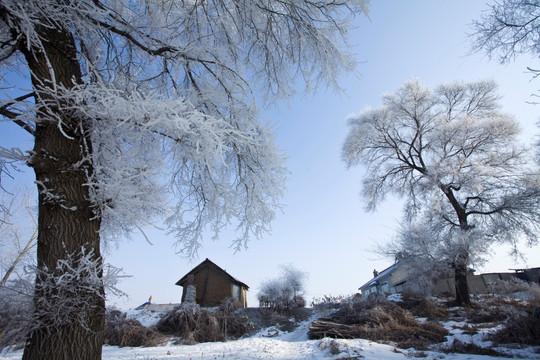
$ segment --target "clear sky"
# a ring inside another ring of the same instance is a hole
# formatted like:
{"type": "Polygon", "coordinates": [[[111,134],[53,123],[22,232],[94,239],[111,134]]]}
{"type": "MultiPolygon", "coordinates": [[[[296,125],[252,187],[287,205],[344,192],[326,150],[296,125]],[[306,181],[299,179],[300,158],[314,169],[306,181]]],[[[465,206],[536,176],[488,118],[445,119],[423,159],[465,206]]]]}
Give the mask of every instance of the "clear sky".
{"type": "MultiPolygon", "coordinates": [[[[426,0],[408,1],[375,0],[371,7],[369,19],[362,17],[355,20],[356,29],[350,33],[350,41],[359,62],[356,75],[345,76],[340,80],[344,93],[323,90],[314,95],[298,96],[280,105],[278,109],[262,110],[262,118],[274,123],[279,147],[288,155],[287,165],[291,173],[283,203],[284,207],[273,224],[273,231],[263,239],[251,241],[248,249],[235,254],[229,246],[234,236],[233,232],[224,232],[218,242],[206,240],[199,252],[199,257],[191,261],[175,254],[173,236],[154,229],[145,229],[153,245],[148,244],[140,234],[134,233],[132,238],[108,249],[105,254],[106,260],[133,276],[121,283],[119,287],[129,295],[128,299],[111,298],[110,302],[122,308],[130,308],[145,302],[151,294],[156,303],[180,302],[181,289],[173,284],[205,258],[209,258],[241,281],[249,285],[248,305],[257,306],[256,296],[261,282],[278,275],[280,265],[291,264],[308,274],[306,301],[325,295],[350,295],[371,278],[373,269],[381,270],[392,264],[392,259],[382,258],[371,250],[392,237],[401,216],[400,200],[390,198],[373,213],[366,213],[359,193],[363,168],[347,170],[341,159],[341,147],[348,130],[345,118],[367,106],[380,106],[382,93],[393,91],[414,76],[432,88],[443,82],[494,79],[499,85],[503,110],[515,116],[524,130],[523,140],[530,143],[538,132],[537,123],[540,105],[529,105],[530,95],[540,88],[540,79],[531,81],[531,75],[525,72],[527,66],[537,66],[539,60],[525,56],[508,65],[501,65],[480,54],[470,55],[469,23],[487,9],[485,1],[467,0],[441,1],[426,0]]],[[[502,271],[530,266],[540,266],[540,248],[526,249],[527,259],[515,261],[507,255],[508,248],[495,248],[487,265],[477,268],[480,272],[502,271]]],[[[12,124],[0,124],[0,140],[4,146],[23,142],[28,149],[30,142],[17,137],[12,124]]]]}

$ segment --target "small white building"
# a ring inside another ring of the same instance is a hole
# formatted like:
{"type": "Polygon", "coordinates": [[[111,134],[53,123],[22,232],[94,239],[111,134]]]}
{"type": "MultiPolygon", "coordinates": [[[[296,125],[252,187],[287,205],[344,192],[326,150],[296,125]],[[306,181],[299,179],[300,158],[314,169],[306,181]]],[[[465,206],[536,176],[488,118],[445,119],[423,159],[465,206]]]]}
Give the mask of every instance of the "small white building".
{"type": "Polygon", "coordinates": [[[380,272],[374,271],[374,277],[362,286],[359,289],[364,297],[374,292],[390,294],[403,292],[409,273],[408,261],[406,260],[401,260],[380,272]]]}

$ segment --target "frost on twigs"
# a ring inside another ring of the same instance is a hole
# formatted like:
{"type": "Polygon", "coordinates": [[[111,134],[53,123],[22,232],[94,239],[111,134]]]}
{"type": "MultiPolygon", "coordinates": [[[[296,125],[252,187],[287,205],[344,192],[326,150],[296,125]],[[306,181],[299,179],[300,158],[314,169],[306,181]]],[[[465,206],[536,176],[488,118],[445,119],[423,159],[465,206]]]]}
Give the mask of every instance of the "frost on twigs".
{"type": "Polygon", "coordinates": [[[286,171],[283,166],[284,158],[274,145],[274,137],[269,126],[256,120],[254,110],[244,109],[240,118],[227,119],[202,113],[184,98],[164,99],[154,93],[126,92],[101,84],[75,86],[69,89],[59,87],[54,97],[65,103],[66,112],[77,118],[88,119],[92,143],[91,151],[87,149],[84,161],[75,165],[85,169],[85,161],[91,161],[93,168],[88,173],[88,185],[91,199],[96,209],[96,216],[101,216],[104,234],[122,229],[128,233],[133,227],[151,224],[158,217],[166,217],[171,232],[177,235],[183,252],[192,256],[196,251],[207,226],[216,234],[226,225],[235,224],[239,235],[234,245],[237,250],[243,247],[251,235],[258,237],[268,230],[283,192],[286,171]],[[166,197],[167,190],[172,191],[176,204],[166,197]]]}
{"type": "Polygon", "coordinates": [[[15,280],[11,280],[4,284],[0,285],[0,352],[7,347],[20,345],[24,343],[27,331],[30,326],[31,322],[32,299],[31,294],[33,290],[33,283],[29,281],[26,278],[22,277],[15,280]]]}
{"type": "Polygon", "coordinates": [[[1,24],[6,30],[0,37],[7,47],[0,49],[0,59],[13,59],[16,64],[33,72],[33,98],[12,119],[30,125],[40,121],[53,123],[64,137],[76,139],[82,133],[81,147],[83,158],[74,165],[75,170],[88,171],[88,190],[103,232],[108,235],[155,223],[157,219],[166,219],[172,233],[178,237],[178,249],[190,256],[197,252],[204,231],[209,230],[215,235],[226,226],[236,227],[238,235],[232,246],[237,250],[244,248],[251,237],[259,237],[269,230],[283,192],[286,174],[283,156],[276,148],[274,136],[269,126],[258,120],[256,98],[268,103],[295,95],[299,79],[304,82],[307,90],[314,90],[318,85],[339,88],[338,79],[342,72],[354,70],[355,61],[347,49],[347,33],[353,16],[367,13],[369,1],[232,1],[215,0],[197,1],[144,1],[128,7],[121,1],[84,1],[4,0],[1,24]],[[73,53],[72,59],[49,59],[47,51],[56,31],[63,36],[61,45],[73,53]],[[31,56],[44,55],[45,59],[34,66],[12,56],[22,48],[31,56]],[[72,83],[62,78],[60,68],[69,63],[79,68],[71,74],[72,83]]]}
{"type": "Polygon", "coordinates": [[[116,284],[122,276],[119,269],[113,268],[109,265],[105,266],[96,257],[92,251],[86,251],[83,247],[80,254],[69,255],[64,259],[59,260],[55,269],[40,268],[36,269],[37,277],[41,280],[36,283],[35,290],[33,328],[41,330],[52,330],[71,325],[76,324],[84,328],[90,329],[89,320],[96,311],[100,311],[104,307],[105,293],[104,287],[112,294],[121,295],[121,291],[116,288],[116,284]]]}

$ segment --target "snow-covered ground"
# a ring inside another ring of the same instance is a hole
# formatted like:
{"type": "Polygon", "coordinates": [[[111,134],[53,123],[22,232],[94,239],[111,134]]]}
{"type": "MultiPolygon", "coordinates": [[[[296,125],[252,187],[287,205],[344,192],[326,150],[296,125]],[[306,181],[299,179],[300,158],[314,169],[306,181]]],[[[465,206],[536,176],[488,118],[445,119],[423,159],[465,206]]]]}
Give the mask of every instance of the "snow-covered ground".
{"type": "MultiPolygon", "coordinates": [[[[281,332],[274,328],[266,328],[252,336],[234,341],[211,343],[204,343],[193,345],[180,345],[168,344],[163,346],[148,348],[139,347],[135,348],[111,346],[103,346],[103,360],[149,360],[212,359],[235,360],[268,359],[296,359],[300,360],[315,359],[376,359],[385,360],[421,358],[430,359],[479,360],[484,359],[504,359],[514,357],[525,359],[540,359],[540,353],[535,353],[535,347],[520,349],[508,347],[495,349],[509,355],[509,357],[496,357],[468,354],[445,354],[440,352],[397,349],[393,346],[360,339],[351,340],[333,339],[326,338],[318,340],[308,340],[307,332],[311,322],[322,314],[314,314],[312,318],[304,322],[292,332],[281,332]]],[[[455,339],[465,342],[472,342],[483,347],[490,347],[491,343],[483,340],[484,330],[474,335],[466,335],[461,328],[466,324],[455,321],[448,321],[442,324],[451,332],[447,339],[447,344],[451,344],[455,339]]],[[[158,321],[160,313],[144,311],[137,312],[128,312],[128,317],[135,317],[148,327],[158,321]]],[[[13,352],[0,354],[0,359],[11,360],[21,360],[22,350],[13,352]]]]}

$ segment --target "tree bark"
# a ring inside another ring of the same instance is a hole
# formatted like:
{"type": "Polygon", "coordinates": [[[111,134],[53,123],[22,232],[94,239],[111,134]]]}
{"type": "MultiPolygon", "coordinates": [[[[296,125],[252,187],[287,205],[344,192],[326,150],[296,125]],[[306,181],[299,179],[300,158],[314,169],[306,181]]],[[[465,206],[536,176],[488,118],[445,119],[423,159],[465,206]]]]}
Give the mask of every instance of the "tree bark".
{"type": "MultiPolygon", "coordinates": [[[[39,195],[38,218],[37,261],[36,291],[34,297],[34,326],[28,336],[22,360],[74,359],[91,360],[101,359],[105,310],[103,285],[99,283],[96,288],[90,289],[75,281],[68,285],[72,298],[70,311],[77,310],[80,305],[79,319],[72,319],[62,322],[47,314],[47,309],[56,306],[58,289],[45,286],[46,273],[56,272],[59,261],[68,259],[77,266],[83,253],[92,254],[94,262],[101,264],[99,228],[101,218],[95,212],[89,199],[87,172],[91,174],[92,166],[84,156],[92,151],[86,121],[64,111],[53,93],[54,85],[60,85],[69,88],[83,80],[76,54],[76,46],[71,32],[65,29],[41,28],[43,48],[21,49],[29,66],[38,108],[34,151],[28,163],[35,171],[39,195]]],[[[59,309],[67,305],[58,303],[59,309]]],[[[103,277],[100,271],[97,277],[103,277]]],[[[97,274],[81,274],[90,276],[97,274]]]]}
{"type": "Polygon", "coordinates": [[[470,296],[468,288],[467,277],[467,263],[462,261],[461,261],[454,264],[454,268],[455,276],[454,274],[455,284],[455,288],[456,296],[455,301],[456,305],[461,306],[470,306],[470,296]]]}
{"type": "MultiPolygon", "coordinates": [[[[467,267],[469,256],[468,250],[462,248],[459,250],[453,265],[454,270],[455,288],[456,295],[455,302],[458,306],[470,306],[470,296],[467,281],[467,267]]],[[[450,187],[440,184],[439,187],[443,192],[456,212],[460,227],[461,230],[466,232],[470,230],[471,228],[468,223],[467,214],[464,207],[459,203],[450,187]]]]}

